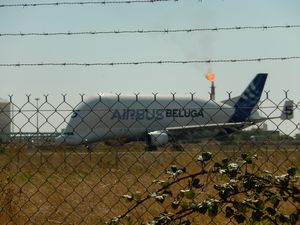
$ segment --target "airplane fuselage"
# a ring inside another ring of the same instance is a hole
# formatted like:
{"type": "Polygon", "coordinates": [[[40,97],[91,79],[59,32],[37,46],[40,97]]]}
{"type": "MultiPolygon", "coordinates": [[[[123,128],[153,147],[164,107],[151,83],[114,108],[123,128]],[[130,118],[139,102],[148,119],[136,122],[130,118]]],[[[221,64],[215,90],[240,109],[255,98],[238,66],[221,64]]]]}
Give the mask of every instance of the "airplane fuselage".
{"type": "Polygon", "coordinates": [[[166,97],[152,96],[112,96],[103,96],[89,99],[80,104],[73,113],[69,122],[62,135],[65,142],[69,144],[78,144],[86,142],[90,142],[103,141],[111,139],[138,140],[144,139],[145,133],[155,131],[165,130],[166,128],[192,126],[194,125],[224,123],[228,122],[234,112],[234,108],[230,106],[222,104],[220,105],[212,101],[207,101],[194,97],[177,97],[173,100],[173,96],[166,97]]]}
{"type": "MultiPolygon", "coordinates": [[[[107,95],[99,96],[85,100],[75,109],[62,135],[57,138],[57,143],[65,143],[74,145],[116,139],[125,141],[140,140],[145,140],[147,146],[157,146],[183,139],[191,141],[207,137],[214,137],[218,135],[233,133],[255,123],[260,122],[269,118],[261,118],[255,110],[255,107],[259,101],[264,87],[267,76],[264,72],[256,75],[239,97],[227,100],[219,104],[213,101],[201,99],[193,95],[184,97],[172,95],[165,97],[156,95],[150,96],[144,96],[134,95],[130,96],[120,95],[107,95]]],[[[292,112],[287,105],[285,112],[292,112]]]]}

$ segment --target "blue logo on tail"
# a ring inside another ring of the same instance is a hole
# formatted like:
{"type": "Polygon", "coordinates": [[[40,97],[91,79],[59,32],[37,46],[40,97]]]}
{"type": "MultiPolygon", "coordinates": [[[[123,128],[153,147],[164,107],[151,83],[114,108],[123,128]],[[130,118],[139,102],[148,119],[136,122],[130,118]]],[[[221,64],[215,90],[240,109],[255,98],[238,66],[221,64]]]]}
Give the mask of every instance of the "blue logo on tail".
{"type": "Polygon", "coordinates": [[[229,122],[242,122],[249,118],[252,111],[260,99],[265,83],[267,76],[268,75],[264,73],[262,74],[257,74],[256,76],[248,86],[242,94],[239,99],[234,106],[235,110],[235,111],[231,118],[229,122]]]}

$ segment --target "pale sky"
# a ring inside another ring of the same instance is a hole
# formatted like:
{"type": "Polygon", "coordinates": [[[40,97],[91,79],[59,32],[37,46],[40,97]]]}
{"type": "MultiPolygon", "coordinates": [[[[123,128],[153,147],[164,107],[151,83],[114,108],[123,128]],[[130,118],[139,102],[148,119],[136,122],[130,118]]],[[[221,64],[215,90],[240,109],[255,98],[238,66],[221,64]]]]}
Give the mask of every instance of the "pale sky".
{"type": "MultiPolygon", "coordinates": [[[[256,74],[262,72],[270,73],[264,90],[270,90],[269,98],[278,104],[285,96],[282,90],[289,90],[289,96],[295,103],[299,103],[300,67],[300,59],[285,61],[275,61],[234,63],[143,65],[101,66],[88,67],[72,66],[16,67],[0,67],[1,80],[0,97],[7,99],[10,93],[17,105],[27,101],[25,94],[31,94],[32,98],[42,98],[43,94],[49,94],[49,101],[58,104],[62,99],[61,94],[67,94],[69,103],[74,104],[80,101],[79,92],[94,96],[98,93],[134,93],[149,94],[156,92],[164,95],[175,91],[178,95],[194,92],[203,98],[208,98],[209,82],[204,79],[204,75],[209,69],[216,74],[217,100],[227,99],[226,91],[232,91],[232,96],[239,95],[256,74]]],[[[300,28],[283,28],[281,29],[216,31],[164,34],[120,34],[53,36],[0,36],[0,64],[10,63],[73,62],[81,63],[153,61],[168,60],[246,59],[253,58],[300,56],[300,28]]],[[[245,26],[300,25],[300,0],[295,0],[183,0],[166,2],[130,4],[55,6],[23,7],[0,7],[0,33],[61,32],[169,29],[207,28],[245,26]]],[[[44,0],[0,0],[0,4],[53,2],[44,0]]],[[[296,125],[298,116],[296,111],[296,125]]]]}

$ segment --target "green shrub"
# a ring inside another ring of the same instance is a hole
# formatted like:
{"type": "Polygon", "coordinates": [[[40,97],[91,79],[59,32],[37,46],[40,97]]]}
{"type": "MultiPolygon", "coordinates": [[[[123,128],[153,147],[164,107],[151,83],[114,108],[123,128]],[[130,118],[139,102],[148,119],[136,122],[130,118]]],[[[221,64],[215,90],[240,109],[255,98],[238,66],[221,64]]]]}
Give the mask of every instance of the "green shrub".
{"type": "Polygon", "coordinates": [[[180,168],[175,165],[166,170],[167,179],[160,179],[152,181],[158,186],[156,190],[149,193],[144,197],[139,193],[124,195],[123,197],[126,201],[131,203],[129,209],[123,214],[111,219],[107,224],[111,225],[124,224],[156,224],[160,225],[165,224],[184,225],[193,224],[195,218],[206,216],[213,218],[220,214],[237,224],[282,224],[298,224],[300,215],[300,193],[298,179],[295,167],[291,167],[282,175],[275,175],[271,172],[260,170],[255,167],[256,155],[251,156],[247,154],[242,154],[240,159],[236,162],[231,162],[227,159],[214,163],[212,154],[208,152],[204,152],[196,159],[199,163],[199,168],[197,172],[187,174],[187,168],[180,168]],[[162,206],[162,210],[155,215],[148,221],[141,221],[142,219],[131,216],[132,213],[140,207],[145,207],[145,203],[153,201],[162,206]],[[208,188],[208,176],[215,181],[212,188],[208,188]]]}

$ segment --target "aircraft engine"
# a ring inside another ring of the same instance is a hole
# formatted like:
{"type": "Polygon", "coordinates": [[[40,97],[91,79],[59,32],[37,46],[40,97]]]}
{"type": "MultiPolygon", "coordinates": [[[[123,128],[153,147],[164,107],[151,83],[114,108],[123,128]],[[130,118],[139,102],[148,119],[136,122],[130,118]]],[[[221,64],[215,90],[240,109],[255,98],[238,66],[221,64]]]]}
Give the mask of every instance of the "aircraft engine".
{"type": "Polygon", "coordinates": [[[160,131],[152,131],[154,132],[149,132],[148,135],[148,141],[147,141],[149,145],[154,146],[161,146],[168,143],[169,140],[168,135],[166,132],[160,131]]]}

